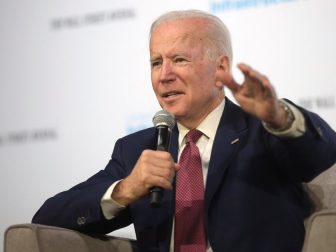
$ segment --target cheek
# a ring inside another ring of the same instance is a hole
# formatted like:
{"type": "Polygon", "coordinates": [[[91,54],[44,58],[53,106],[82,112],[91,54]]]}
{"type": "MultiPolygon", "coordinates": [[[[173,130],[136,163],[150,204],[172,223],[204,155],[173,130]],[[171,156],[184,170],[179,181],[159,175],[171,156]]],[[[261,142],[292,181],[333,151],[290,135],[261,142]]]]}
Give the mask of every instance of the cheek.
{"type": "Polygon", "coordinates": [[[158,85],[154,75],[153,74],[152,72],[151,77],[151,81],[152,87],[155,93],[157,92],[157,89],[158,85]]]}
{"type": "Polygon", "coordinates": [[[152,84],[152,88],[157,98],[159,99],[157,86],[154,84],[152,84]]]}

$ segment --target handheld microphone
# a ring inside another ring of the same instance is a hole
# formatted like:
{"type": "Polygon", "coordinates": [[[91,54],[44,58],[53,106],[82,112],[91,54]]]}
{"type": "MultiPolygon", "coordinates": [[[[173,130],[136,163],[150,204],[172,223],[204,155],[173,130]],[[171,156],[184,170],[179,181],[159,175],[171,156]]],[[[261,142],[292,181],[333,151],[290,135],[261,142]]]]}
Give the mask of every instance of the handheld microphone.
{"type": "MultiPolygon", "coordinates": [[[[159,110],[154,116],[152,121],[156,129],[155,132],[155,140],[156,150],[164,151],[168,151],[170,143],[171,136],[172,130],[175,125],[175,119],[173,115],[168,112],[164,110],[159,110]]],[[[154,187],[150,189],[150,205],[153,207],[158,207],[161,203],[161,202],[163,195],[163,189],[160,187],[154,187]]]]}

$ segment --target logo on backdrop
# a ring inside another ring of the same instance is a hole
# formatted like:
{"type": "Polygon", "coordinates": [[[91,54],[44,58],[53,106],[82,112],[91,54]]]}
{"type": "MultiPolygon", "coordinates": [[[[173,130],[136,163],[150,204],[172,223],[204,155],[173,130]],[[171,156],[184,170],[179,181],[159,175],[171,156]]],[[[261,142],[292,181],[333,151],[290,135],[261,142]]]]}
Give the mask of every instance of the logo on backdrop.
{"type": "Polygon", "coordinates": [[[37,142],[41,142],[52,141],[57,139],[57,132],[55,129],[49,128],[43,128],[45,129],[24,130],[16,131],[12,131],[4,133],[4,132],[0,133],[0,147],[4,145],[13,144],[19,144],[37,142]]]}
{"type": "Polygon", "coordinates": [[[336,97],[334,96],[327,95],[325,96],[311,97],[307,97],[299,98],[298,100],[298,104],[303,107],[310,110],[332,110],[336,109],[336,97]]]}
{"type": "Polygon", "coordinates": [[[216,12],[220,12],[232,10],[238,10],[252,8],[277,4],[292,2],[303,1],[301,0],[210,0],[210,11],[216,13],[216,12]]]}
{"type": "Polygon", "coordinates": [[[105,23],[117,21],[117,20],[132,19],[136,16],[134,9],[118,9],[120,10],[104,11],[92,12],[79,15],[70,16],[57,18],[52,19],[50,23],[52,29],[57,31],[58,30],[66,29],[75,28],[92,25],[100,25],[105,23]]]}

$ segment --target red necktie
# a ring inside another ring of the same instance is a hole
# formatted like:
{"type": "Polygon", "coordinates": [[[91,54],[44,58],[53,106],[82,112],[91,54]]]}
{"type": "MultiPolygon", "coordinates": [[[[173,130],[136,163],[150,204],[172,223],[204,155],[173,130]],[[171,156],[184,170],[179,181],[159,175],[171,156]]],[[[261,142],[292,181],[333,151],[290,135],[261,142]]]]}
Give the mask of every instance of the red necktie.
{"type": "Polygon", "coordinates": [[[189,131],[186,137],[186,145],[180,157],[180,169],[177,173],[176,178],[176,193],[175,216],[175,225],[174,244],[175,252],[206,252],[206,240],[204,220],[205,216],[204,211],[204,188],[202,166],[199,150],[196,143],[203,133],[195,129],[190,131],[189,131]]]}

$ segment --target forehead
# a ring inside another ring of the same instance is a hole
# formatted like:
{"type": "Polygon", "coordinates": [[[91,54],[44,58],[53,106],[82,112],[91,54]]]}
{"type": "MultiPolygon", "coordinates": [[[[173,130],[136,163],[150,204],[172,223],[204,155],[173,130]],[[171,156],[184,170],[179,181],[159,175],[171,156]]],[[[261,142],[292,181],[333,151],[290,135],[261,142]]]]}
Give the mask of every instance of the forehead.
{"type": "Polygon", "coordinates": [[[159,24],[152,32],[150,40],[150,48],[153,49],[158,46],[163,45],[172,45],[178,43],[184,43],[191,47],[194,44],[199,44],[203,42],[205,38],[205,29],[201,29],[206,27],[206,20],[199,18],[184,18],[186,19],[171,20],[165,21],[159,24]]]}

